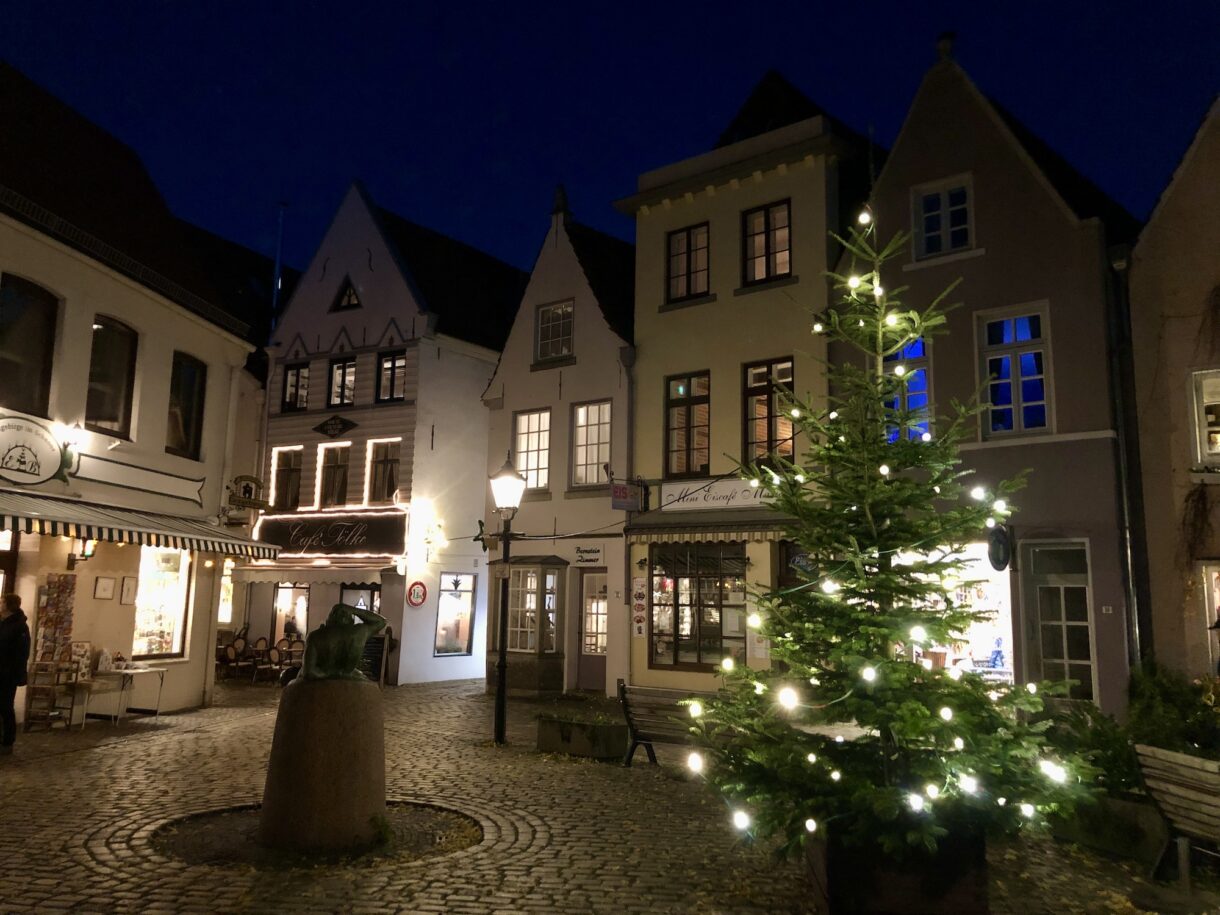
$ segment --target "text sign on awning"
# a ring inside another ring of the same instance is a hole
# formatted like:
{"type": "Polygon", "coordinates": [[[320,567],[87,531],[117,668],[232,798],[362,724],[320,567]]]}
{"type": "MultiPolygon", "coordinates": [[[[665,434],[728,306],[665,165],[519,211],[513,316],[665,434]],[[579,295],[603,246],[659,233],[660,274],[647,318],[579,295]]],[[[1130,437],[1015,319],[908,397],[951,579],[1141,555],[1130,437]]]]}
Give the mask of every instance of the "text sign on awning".
{"type": "Polygon", "coordinates": [[[660,508],[663,512],[739,508],[760,508],[773,501],[774,497],[761,486],[751,487],[747,481],[736,479],[716,479],[718,480],[665,483],[661,486],[660,508]]]}
{"type": "Polygon", "coordinates": [[[404,553],[407,515],[400,511],[371,513],[332,513],[317,515],[264,516],[258,528],[259,540],[281,546],[283,555],[353,556],[397,556],[404,553]]]}

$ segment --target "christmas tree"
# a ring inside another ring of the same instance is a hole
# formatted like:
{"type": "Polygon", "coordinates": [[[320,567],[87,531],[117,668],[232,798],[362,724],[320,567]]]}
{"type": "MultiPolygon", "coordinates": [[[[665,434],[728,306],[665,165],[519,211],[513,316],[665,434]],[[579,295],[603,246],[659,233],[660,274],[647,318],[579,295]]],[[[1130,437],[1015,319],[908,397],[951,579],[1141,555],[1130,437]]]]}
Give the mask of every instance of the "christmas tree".
{"type": "Polygon", "coordinates": [[[948,833],[1015,830],[1088,793],[1092,771],[1086,763],[1053,751],[1044,736],[1051,723],[1042,697],[1066,692],[1066,685],[992,683],[971,666],[942,666],[933,647],[960,644],[968,627],[986,617],[965,602],[969,573],[961,554],[965,545],[983,539],[1015,510],[1009,500],[1022,481],[978,481],[961,467],[957,446],[973,429],[977,406],[955,402],[941,415],[932,415],[925,373],[908,373],[903,360],[922,355],[932,336],[944,330],[948,289],[923,309],[903,305],[903,290],[883,288],[883,265],[906,249],[910,236],[900,235],[881,245],[867,210],[842,244],[853,264],[848,275],[832,275],[841,301],[817,319],[812,330],[847,345],[857,357],[828,365],[829,407],[816,410],[784,392],[784,408],[808,445],[805,454],[741,469],[752,486],[765,487],[775,509],[791,518],[788,537],[799,551],[795,585],[755,595],[758,608],[746,621],[770,642],[770,669],[745,668],[727,657],[721,665],[725,683],[716,698],[688,705],[700,748],[688,756],[689,767],[707,777],[728,800],[734,826],[750,836],[777,836],[791,853],[813,836],[874,849],[898,859],[915,849],[932,851],[948,833]]]}

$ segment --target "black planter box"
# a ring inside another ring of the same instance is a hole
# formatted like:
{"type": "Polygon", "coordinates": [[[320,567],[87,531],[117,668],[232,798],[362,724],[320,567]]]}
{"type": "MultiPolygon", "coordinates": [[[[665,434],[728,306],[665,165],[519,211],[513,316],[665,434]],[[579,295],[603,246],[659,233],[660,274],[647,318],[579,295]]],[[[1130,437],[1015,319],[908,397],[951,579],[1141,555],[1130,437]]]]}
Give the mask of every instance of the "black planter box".
{"type": "Polygon", "coordinates": [[[625,723],[606,723],[584,722],[541,716],[538,719],[538,736],[537,747],[540,752],[565,754],[596,759],[622,759],[626,752],[628,740],[628,731],[625,723]]]}

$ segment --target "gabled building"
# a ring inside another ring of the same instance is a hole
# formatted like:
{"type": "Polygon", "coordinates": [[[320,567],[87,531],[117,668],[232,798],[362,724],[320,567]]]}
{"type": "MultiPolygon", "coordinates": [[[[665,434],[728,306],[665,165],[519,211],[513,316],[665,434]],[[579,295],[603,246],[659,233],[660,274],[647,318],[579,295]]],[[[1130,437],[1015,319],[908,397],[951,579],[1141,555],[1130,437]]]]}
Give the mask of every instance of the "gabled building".
{"type": "Polygon", "coordinates": [[[817,403],[824,402],[825,339],[812,334],[813,315],[827,308],[832,230],[840,230],[851,199],[860,200],[868,148],[862,139],[774,72],[762,79],[713,150],[641,175],[637,192],[617,205],[636,220],[635,339],[633,472],[649,483],[648,512],[632,516],[627,525],[631,587],[630,680],[637,685],[714,691],[716,667],[725,656],[754,667],[770,664],[767,645],[747,629],[749,585],[768,588],[784,582],[793,551],[782,539],[782,520],[760,503],[760,492],[737,478],[737,461],[765,463],[770,455],[799,453],[803,446],[778,400],[781,386],[817,403]]]}
{"type": "Polygon", "coordinates": [[[1220,606],[1220,528],[1217,505],[1220,464],[1220,337],[1215,333],[1220,301],[1220,104],[1214,102],[1140,235],[1128,262],[1142,482],[1151,596],[1152,647],[1157,660],[1192,676],[1215,676],[1220,658],[1214,626],[1220,606]]]}
{"type": "MultiPolygon", "coordinates": [[[[627,675],[627,576],[622,537],[623,512],[611,509],[611,480],[631,477],[630,433],[633,300],[633,246],[574,221],[560,187],[547,232],[494,375],[482,397],[490,418],[487,477],[501,469],[507,452],[528,482],[513,528],[530,539],[514,541],[508,574],[508,685],[513,692],[554,693],[577,688],[613,694],[616,680],[627,675]]],[[[495,631],[488,641],[488,680],[494,683],[495,631]]],[[[489,498],[486,523],[489,531],[499,531],[500,524],[489,498]]],[[[498,620],[499,588],[491,597],[498,620]]]]}
{"type": "Polygon", "coordinates": [[[992,616],[960,642],[933,651],[934,662],[967,667],[999,680],[1075,679],[1072,696],[1097,702],[1109,712],[1124,708],[1129,656],[1134,649],[1133,578],[1128,556],[1132,545],[1118,423],[1123,408],[1114,360],[1122,344],[1109,272],[1108,247],[1134,238],[1136,223],[1126,212],[979,89],[950,57],[951,44],[941,41],[941,58],[925,75],[870,197],[875,229],[883,240],[902,230],[912,233],[909,247],[884,280],[886,288],[908,287],[903,301],[924,305],[960,277],[944,337],[913,343],[895,364],[905,368],[909,406],[921,409],[971,401],[981,389],[983,404],[972,439],[963,445],[964,462],[982,488],[1030,469],[1028,484],[1012,501],[1018,508],[1007,531],[1013,562],[1000,572],[988,564],[986,543],[971,545],[972,581],[957,597],[992,616]]]}
{"type": "Polygon", "coordinates": [[[487,423],[480,403],[525,283],[525,274],[480,251],[379,208],[359,185],[352,185],[277,323],[271,336],[264,476],[271,507],[259,520],[255,536],[282,549],[277,562],[236,569],[235,581],[247,583],[249,637],[266,636],[271,642],[318,627],[336,602],[375,609],[387,618],[398,647],[389,659],[390,683],[482,677],[488,580],[485,555],[470,538],[485,510],[487,423]]]}

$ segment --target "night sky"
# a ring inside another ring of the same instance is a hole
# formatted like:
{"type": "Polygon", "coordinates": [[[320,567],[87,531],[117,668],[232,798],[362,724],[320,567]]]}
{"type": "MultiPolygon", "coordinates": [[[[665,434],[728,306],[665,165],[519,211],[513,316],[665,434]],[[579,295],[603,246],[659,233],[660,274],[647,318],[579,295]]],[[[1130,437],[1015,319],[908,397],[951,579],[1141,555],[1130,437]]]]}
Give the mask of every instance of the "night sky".
{"type": "Polygon", "coordinates": [[[288,262],[304,268],[351,179],[360,177],[380,204],[528,269],[545,232],[555,183],[563,181],[579,220],[630,239],[632,225],[610,203],[632,192],[639,172],[707,150],[766,69],[777,68],[829,112],[891,144],[943,29],[957,31],[956,58],[979,85],[1140,218],[1146,217],[1220,85],[1220,5],[1210,0],[912,3],[735,2],[618,4],[275,2],[21,2],[6,4],[0,36],[0,56],[136,149],[177,215],[269,254],[274,250],[277,200],[288,201],[284,251],[288,262]]]}

